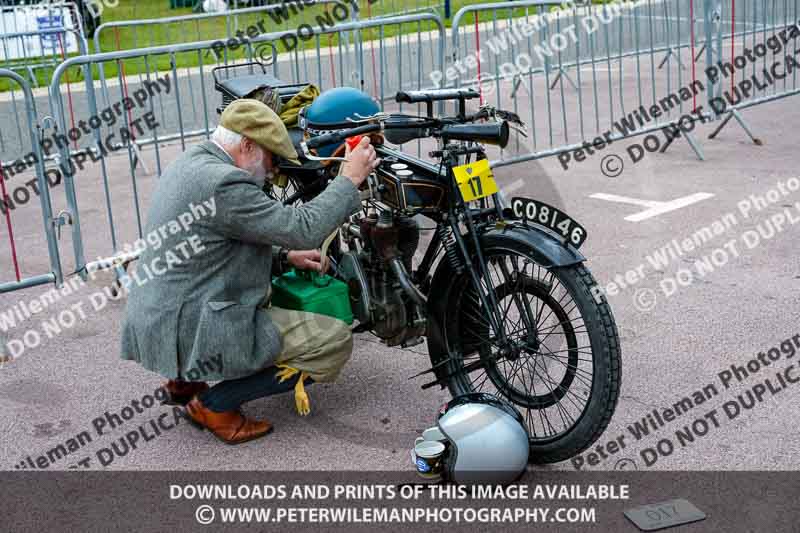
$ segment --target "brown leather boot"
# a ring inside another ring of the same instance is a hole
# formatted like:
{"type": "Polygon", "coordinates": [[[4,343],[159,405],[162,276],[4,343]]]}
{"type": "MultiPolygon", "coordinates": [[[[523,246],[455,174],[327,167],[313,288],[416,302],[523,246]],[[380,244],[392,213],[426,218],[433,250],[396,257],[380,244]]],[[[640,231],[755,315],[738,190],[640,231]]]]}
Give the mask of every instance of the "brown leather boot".
{"type": "Polygon", "coordinates": [[[207,383],[203,382],[190,382],[179,380],[169,380],[163,387],[167,394],[167,398],[164,402],[165,405],[180,405],[185,406],[193,397],[206,391],[209,387],[207,383]]]}
{"type": "Polygon", "coordinates": [[[219,413],[206,408],[196,396],[186,405],[186,410],[193,425],[201,429],[209,429],[218,439],[227,444],[238,444],[259,438],[271,432],[273,428],[271,423],[267,421],[259,421],[248,419],[238,410],[219,413]]]}

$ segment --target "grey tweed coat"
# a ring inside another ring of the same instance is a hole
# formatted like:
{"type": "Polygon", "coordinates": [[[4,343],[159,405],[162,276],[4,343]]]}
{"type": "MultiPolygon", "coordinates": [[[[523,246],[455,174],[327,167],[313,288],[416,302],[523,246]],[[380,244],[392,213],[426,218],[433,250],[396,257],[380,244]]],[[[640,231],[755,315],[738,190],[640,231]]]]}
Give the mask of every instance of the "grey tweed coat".
{"type": "Polygon", "coordinates": [[[299,250],[317,248],[326,237],[360,207],[358,191],[348,178],[339,175],[315,200],[296,208],[285,206],[271,199],[262,191],[263,183],[247,172],[237,168],[228,154],[210,140],[190,148],[165,169],[155,188],[147,216],[145,235],[169,225],[192,208],[197,216],[189,228],[171,235],[168,231],[161,247],[146,247],[132,274],[122,333],[121,358],[139,362],[142,366],[167,378],[190,379],[189,371],[199,379],[213,381],[247,376],[270,364],[281,349],[281,338],[262,306],[270,284],[274,245],[299,250]],[[217,354],[222,354],[222,368],[212,372],[209,360],[218,361],[217,354]],[[180,263],[172,261],[166,269],[169,252],[178,256],[180,263]],[[206,213],[201,217],[198,206],[204,205],[206,213]],[[185,245],[190,238],[193,246],[185,245]]]}

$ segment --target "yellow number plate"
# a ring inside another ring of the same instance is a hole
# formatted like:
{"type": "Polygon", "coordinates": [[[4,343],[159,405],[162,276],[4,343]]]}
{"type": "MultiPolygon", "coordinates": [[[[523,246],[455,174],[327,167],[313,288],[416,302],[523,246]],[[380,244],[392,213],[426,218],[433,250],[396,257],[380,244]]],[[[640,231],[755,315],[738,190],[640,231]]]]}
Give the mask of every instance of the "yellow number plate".
{"type": "Polygon", "coordinates": [[[460,192],[465,202],[473,201],[493,194],[499,191],[487,159],[483,159],[470,164],[454,167],[453,169],[460,192]]]}

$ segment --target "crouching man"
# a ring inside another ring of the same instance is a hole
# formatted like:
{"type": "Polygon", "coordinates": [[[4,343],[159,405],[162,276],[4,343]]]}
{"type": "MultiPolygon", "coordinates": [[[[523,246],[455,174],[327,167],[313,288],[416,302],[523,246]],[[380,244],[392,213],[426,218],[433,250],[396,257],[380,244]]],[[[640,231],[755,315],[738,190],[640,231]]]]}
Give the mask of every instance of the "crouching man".
{"type": "Polygon", "coordinates": [[[132,360],[170,380],[165,386],[174,403],[187,404],[187,413],[196,426],[207,429],[224,442],[234,445],[266,435],[273,428],[268,421],[247,419],[239,408],[245,402],[294,389],[299,412],[306,415],[310,407],[303,386],[316,381],[334,381],[353,350],[351,333],[346,323],[334,318],[269,306],[270,276],[291,266],[322,271],[328,266],[315,248],[360,206],[358,187],[379,162],[368,138],[345,155],[349,159],[340,175],[316,199],[298,207],[286,206],[263,193],[265,179],[271,179],[278,170],[276,156],[300,164],[286,128],[276,114],[260,101],[244,99],[229,104],[210,140],[191,147],[165,169],[154,190],[147,217],[146,233],[176,226],[175,221],[188,212],[195,215],[186,231],[162,231],[159,247],[146,247],[135,267],[155,272],[145,283],[131,284],[122,334],[122,358],[132,360]],[[191,241],[191,254],[175,256],[174,249],[187,250],[186,241],[191,241]],[[210,389],[204,381],[221,381],[210,389]]]}

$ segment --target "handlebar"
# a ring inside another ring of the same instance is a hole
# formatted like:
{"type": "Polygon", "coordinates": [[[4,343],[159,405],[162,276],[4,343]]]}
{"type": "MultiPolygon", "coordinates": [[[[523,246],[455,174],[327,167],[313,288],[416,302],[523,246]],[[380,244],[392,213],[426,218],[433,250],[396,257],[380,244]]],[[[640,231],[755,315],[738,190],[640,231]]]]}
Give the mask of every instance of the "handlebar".
{"type": "Polygon", "coordinates": [[[444,89],[421,91],[401,91],[397,93],[395,98],[398,103],[414,103],[440,101],[446,100],[471,99],[478,98],[481,94],[473,88],[466,89],[444,89]]]}
{"type": "Polygon", "coordinates": [[[350,129],[341,130],[334,132],[318,136],[305,141],[305,145],[309,148],[316,148],[328,144],[339,143],[350,137],[367,134],[380,131],[382,126],[378,123],[374,123],[350,129]]]}
{"type": "Polygon", "coordinates": [[[368,124],[349,129],[345,129],[314,137],[304,142],[305,146],[309,149],[336,143],[340,143],[351,137],[377,132],[383,129],[386,139],[393,144],[402,144],[418,138],[433,137],[456,140],[471,141],[499,146],[504,149],[509,139],[509,126],[507,121],[477,124],[455,122],[451,119],[402,120],[403,116],[395,115],[385,121],[368,124]]]}

